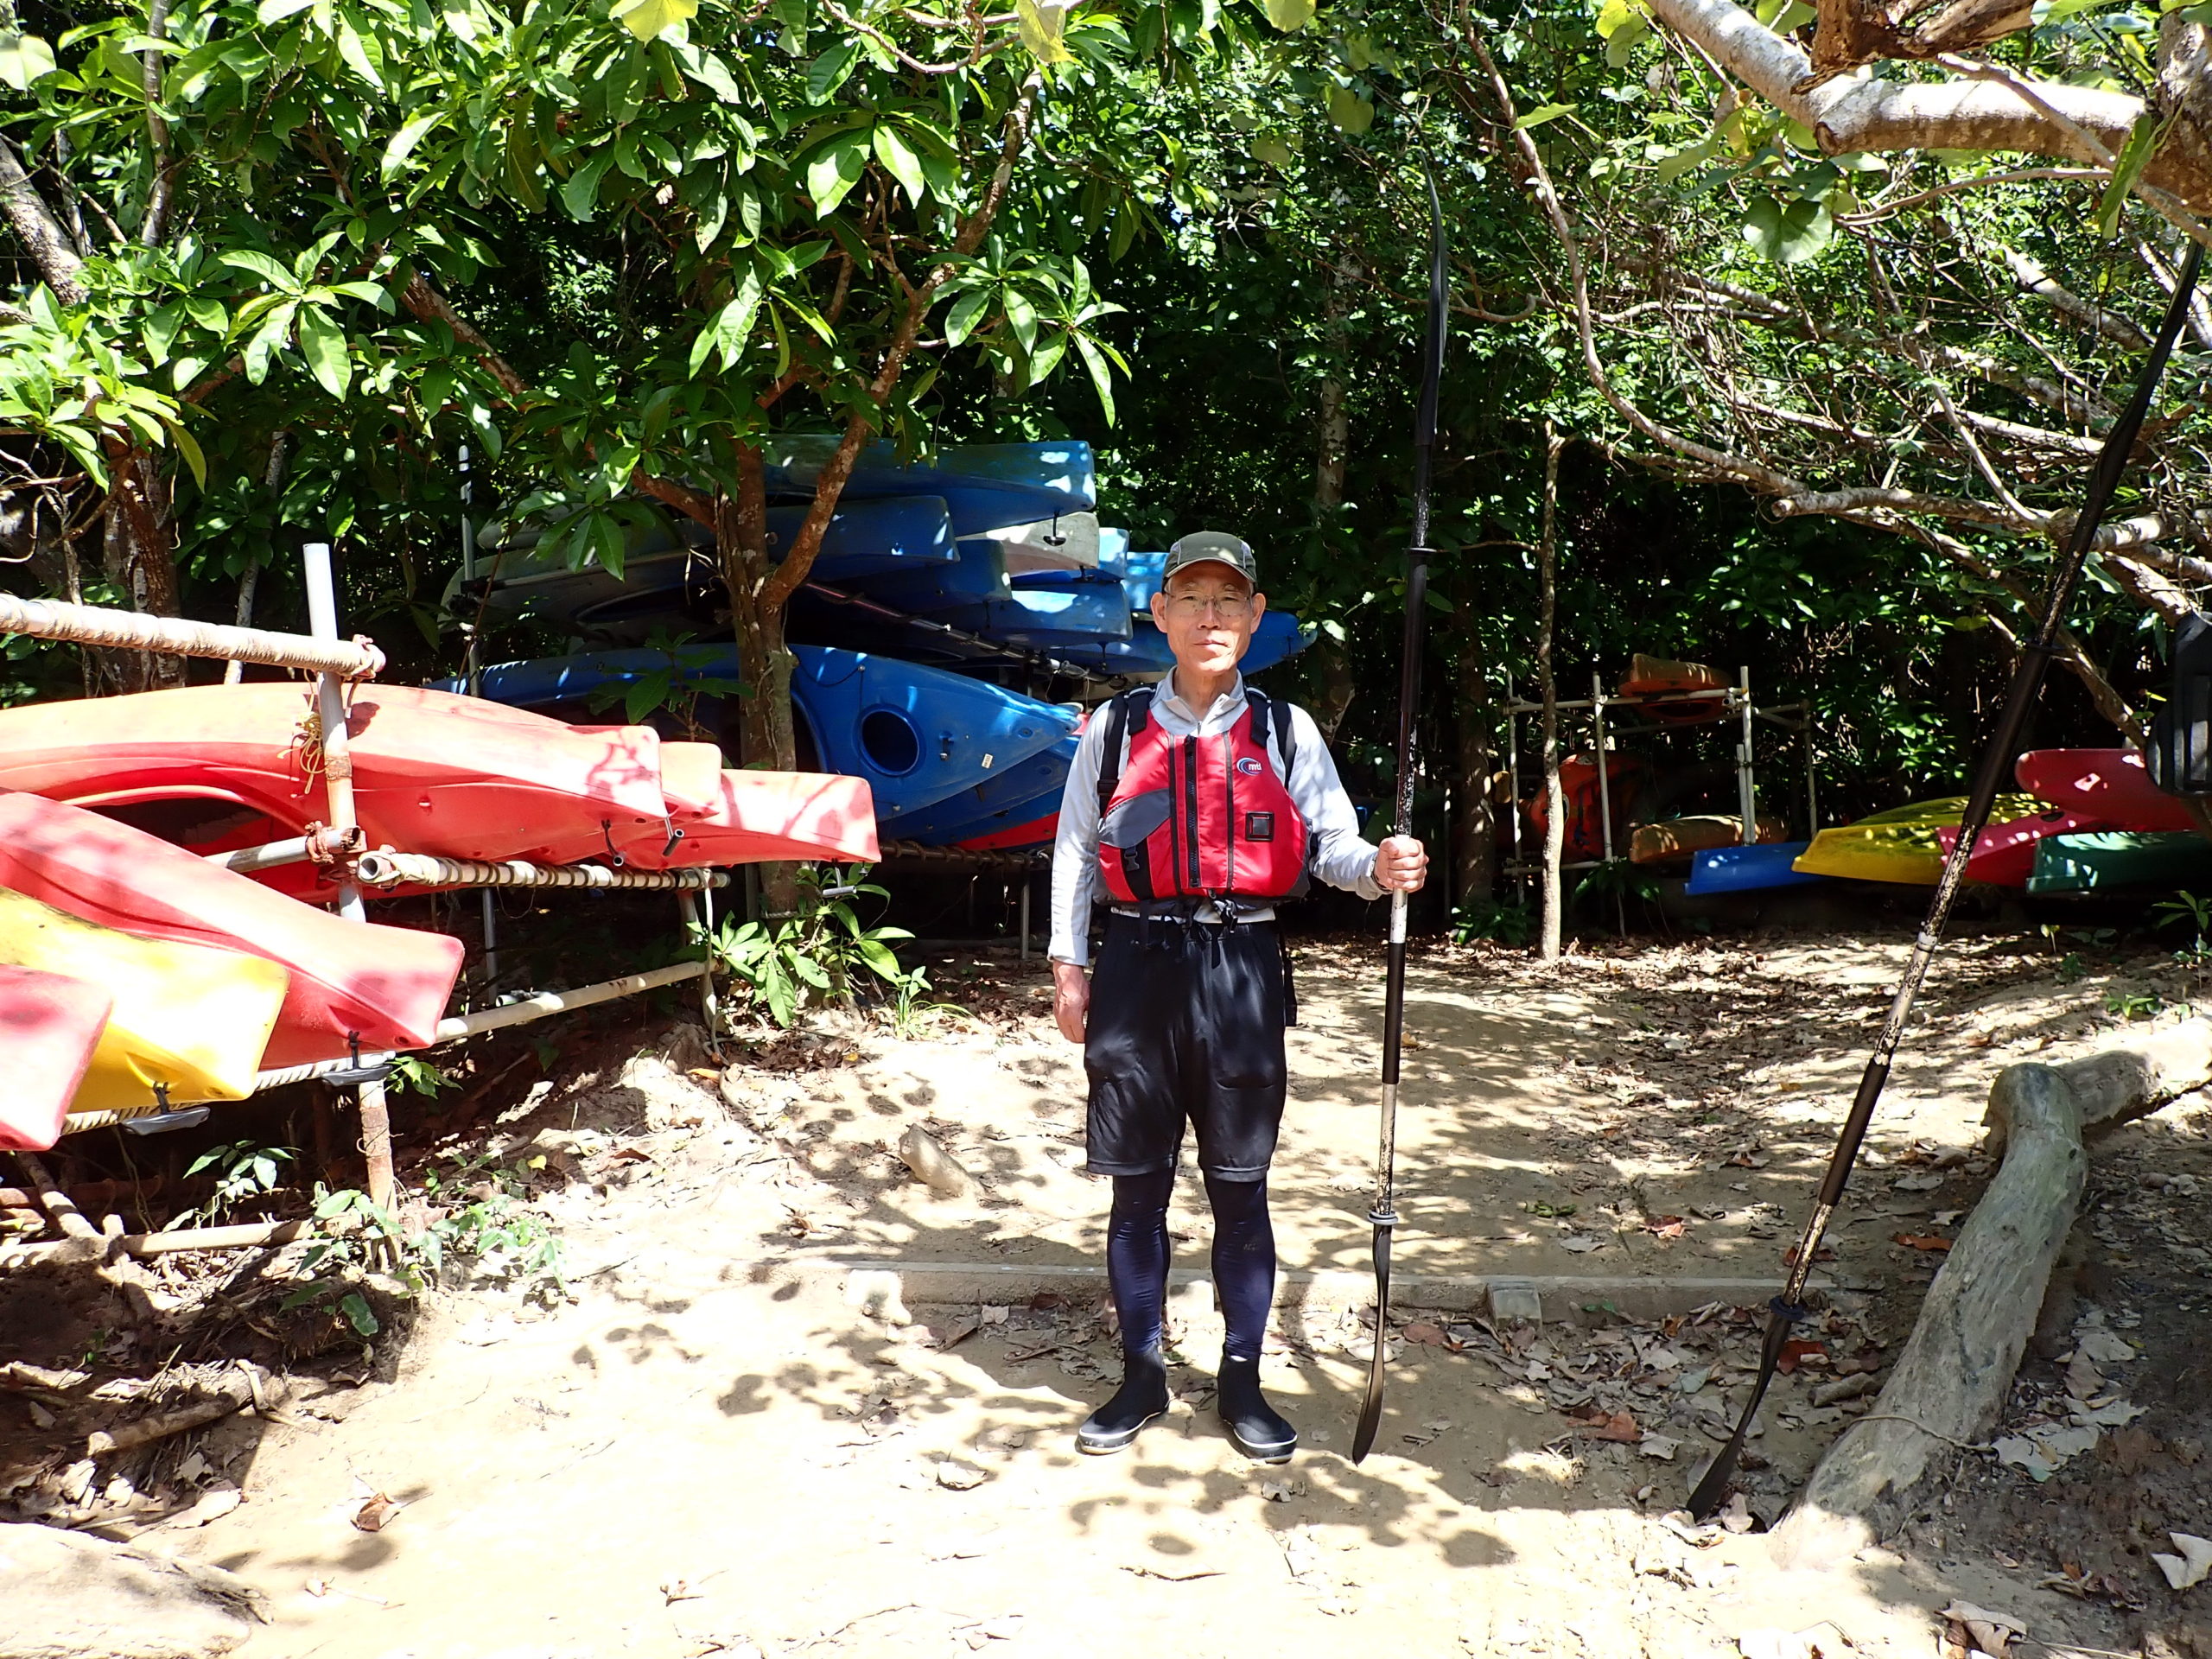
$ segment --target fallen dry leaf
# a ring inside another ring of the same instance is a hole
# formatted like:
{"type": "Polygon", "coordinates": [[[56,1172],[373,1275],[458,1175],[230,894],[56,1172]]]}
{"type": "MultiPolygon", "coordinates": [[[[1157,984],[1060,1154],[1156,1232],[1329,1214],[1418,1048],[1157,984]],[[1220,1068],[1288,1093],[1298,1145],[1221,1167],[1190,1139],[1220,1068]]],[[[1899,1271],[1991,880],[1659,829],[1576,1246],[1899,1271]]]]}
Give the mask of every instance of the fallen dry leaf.
{"type": "Polygon", "coordinates": [[[1575,1433],[1601,1440],[1624,1444],[1637,1444],[1644,1438],[1631,1413],[1622,1411],[1608,1413],[1604,1408],[1592,1404],[1580,1408],[1570,1414],[1581,1425],[1575,1433]]]}
{"type": "Polygon", "coordinates": [[[1669,1215],[1651,1218],[1645,1223],[1646,1230],[1656,1236],[1665,1239],[1678,1239],[1685,1236],[1687,1224],[1682,1217],[1669,1215]]]}
{"type": "Polygon", "coordinates": [[[1432,1324],[1418,1322],[1406,1325],[1400,1333],[1404,1340],[1428,1345],[1451,1346],[1451,1339],[1442,1329],[1432,1324]]]}
{"type": "Polygon", "coordinates": [[[2170,1532],[2168,1535],[2180,1554],[2154,1554],[2152,1558],[2177,1592],[2192,1588],[2212,1573],[2212,1541],[2185,1533],[2170,1532]]]}
{"type": "Polygon", "coordinates": [[[365,1533],[379,1533],[404,1505],[378,1491],[364,1501],[352,1516],[352,1526],[365,1533]]]}
{"type": "Polygon", "coordinates": [[[1899,1233],[1893,1236],[1893,1243],[1919,1251],[1937,1252],[1949,1251],[1953,1245],[1953,1241],[1941,1236],[1899,1233]]]}
{"type": "Polygon", "coordinates": [[[1801,1367],[1826,1366],[1828,1360],[1827,1351],[1822,1343],[1815,1339],[1790,1339],[1784,1344],[1777,1363],[1777,1370],[1783,1374],[1791,1374],[1801,1367]]]}

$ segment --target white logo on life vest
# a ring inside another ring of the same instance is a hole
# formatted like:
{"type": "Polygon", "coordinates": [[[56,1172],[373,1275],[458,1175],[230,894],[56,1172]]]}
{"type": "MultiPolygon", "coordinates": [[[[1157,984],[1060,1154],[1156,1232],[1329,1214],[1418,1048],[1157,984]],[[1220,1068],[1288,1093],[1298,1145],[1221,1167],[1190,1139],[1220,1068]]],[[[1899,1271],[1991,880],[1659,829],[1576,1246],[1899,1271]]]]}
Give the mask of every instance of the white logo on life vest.
{"type": "Polygon", "coordinates": [[[1249,776],[1258,776],[1262,769],[1261,762],[1255,757],[1244,756],[1238,758],[1236,763],[1236,769],[1240,773],[1249,776]]]}

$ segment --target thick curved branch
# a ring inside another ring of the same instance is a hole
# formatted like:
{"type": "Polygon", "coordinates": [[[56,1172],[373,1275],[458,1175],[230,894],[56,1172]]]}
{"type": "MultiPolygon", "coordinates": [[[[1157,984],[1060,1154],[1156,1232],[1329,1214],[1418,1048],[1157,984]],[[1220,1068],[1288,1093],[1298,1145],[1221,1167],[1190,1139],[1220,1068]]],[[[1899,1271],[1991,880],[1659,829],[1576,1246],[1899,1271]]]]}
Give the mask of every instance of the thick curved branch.
{"type": "MultiPolygon", "coordinates": [[[[1880,79],[1864,72],[1819,81],[1808,54],[1729,0],[1651,0],[1653,13],[1778,109],[1812,130],[1826,154],[1940,149],[2029,154],[2108,167],[2145,108],[2144,100],[2128,93],[2050,83],[2034,83],[2032,99],[2012,85],[1957,80],[1916,82],[1880,79]]],[[[2145,172],[2147,181],[2196,207],[2212,202],[2212,181],[2177,148],[2154,157],[2145,172]]]]}

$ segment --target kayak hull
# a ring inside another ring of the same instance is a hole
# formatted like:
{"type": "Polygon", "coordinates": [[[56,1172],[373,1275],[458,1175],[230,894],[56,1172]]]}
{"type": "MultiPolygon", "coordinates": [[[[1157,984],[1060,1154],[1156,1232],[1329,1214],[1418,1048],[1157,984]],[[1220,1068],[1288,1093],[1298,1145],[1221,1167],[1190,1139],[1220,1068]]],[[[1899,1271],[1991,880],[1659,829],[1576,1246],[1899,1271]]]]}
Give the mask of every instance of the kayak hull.
{"type": "Polygon", "coordinates": [[[1794,863],[1809,847],[1809,842],[1780,842],[1746,847],[1723,847],[1694,853],[1685,893],[1699,895],[1767,890],[1821,883],[1827,877],[1794,868],[1794,863]]]}
{"type": "Polygon", "coordinates": [[[2212,883],[2212,844],[2195,832],[2106,831],[2050,836],[2037,843],[2035,867],[2027,884],[2029,893],[2038,895],[2071,893],[2117,889],[2172,889],[2212,883]]]}
{"type": "MultiPolygon", "coordinates": [[[[686,523],[633,539],[620,577],[594,562],[575,569],[519,543],[500,553],[500,569],[486,603],[486,616],[505,622],[532,614],[569,623],[586,634],[639,633],[652,624],[708,612],[728,602],[720,564],[705,531],[686,523]]],[[[958,556],[945,503],[934,497],[895,497],[842,503],[825,533],[807,579],[834,585],[953,563],[958,556]]],[[[798,534],[810,508],[794,504],[769,509],[766,537],[771,557],[779,558],[798,534]]]]}
{"type": "Polygon", "coordinates": [[[112,1005],[69,1108],[75,1110],[143,1111],[158,1106],[157,1084],[175,1101],[237,1100],[252,1094],[263,1053],[284,1003],[289,976],[281,965],[260,957],[204,945],[137,938],[85,920],[20,893],[0,888],[0,963],[12,968],[81,978],[98,986],[112,1005]]]}
{"type": "Polygon", "coordinates": [[[345,1056],[357,1036],[362,1050],[424,1048],[433,1042],[463,958],[459,938],[392,926],[347,921],[209,863],[149,834],[92,812],[21,791],[0,791],[0,884],[80,918],[139,938],[210,946],[263,957],[290,975],[278,1019],[260,1059],[271,1069],[345,1056]]]}
{"type": "MultiPolygon", "coordinates": [[[[1846,825],[1820,831],[1793,867],[1802,873],[1895,885],[1932,887],[1939,881],[1945,855],[1941,830],[1957,828],[1964,814],[1964,796],[1909,804],[1846,825]]],[[[2040,804],[2026,795],[1999,796],[1993,806],[1993,821],[2009,822],[2037,812],[2040,804]]]]}
{"type": "MultiPolygon", "coordinates": [[[[1728,815],[1712,814],[1694,816],[1637,825],[1630,838],[1629,858],[1637,864],[1656,864],[1686,859],[1700,851],[1744,844],[1742,819],[1728,815]]],[[[1788,833],[1784,822],[1777,817],[1759,817],[1755,830],[1758,843],[1780,843],[1788,833]]]]}
{"type": "MultiPolygon", "coordinates": [[[[1061,741],[1077,723],[1074,713],[964,677],[885,657],[824,646],[797,645],[792,699],[822,767],[865,782],[871,792],[873,810],[886,820],[944,798],[1061,741]]],[[[484,671],[481,683],[486,697],[526,706],[585,698],[602,686],[670,671],[679,680],[737,677],[734,646],[685,645],[674,651],[619,650],[502,665],[484,671]]]]}
{"type": "MultiPolygon", "coordinates": [[[[1978,839],[1966,866],[1965,879],[1980,884],[2016,888],[2025,887],[2034,872],[2038,844],[2050,836],[2102,831],[2114,827],[2105,821],[2057,807],[2047,807],[2026,817],[1988,826],[1978,839]]],[[[1948,855],[1958,839],[1958,829],[1949,828],[1937,832],[1942,850],[1948,855]]]]}
{"type": "MultiPolygon", "coordinates": [[[[657,734],[647,727],[580,728],[440,690],[369,684],[355,690],[347,712],[356,815],[370,845],[455,858],[571,863],[664,822],[657,734]]],[[[117,808],[165,800],[227,802],[296,836],[309,821],[329,821],[309,690],[274,682],[188,688],[109,698],[35,704],[0,713],[0,785],[88,807],[117,808]]]]}
{"type": "MultiPolygon", "coordinates": [[[[947,445],[928,461],[902,462],[895,444],[878,440],[863,446],[840,495],[841,501],[887,496],[937,496],[946,502],[956,535],[966,537],[1096,508],[1095,463],[1090,446],[1083,442],[947,445]]],[[[765,481],[772,495],[812,496],[821,471],[842,442],[836,434],[788,434],[773,436],[764,445],[765,481]]]]}
{"type": "Polygon", "coordinates": [[[884,835],[892,839],[935,845],[960,843],[1027,823],[1045,814],[1055,814],[1080,740],[1072,733],[1058,743],[992,778],[926,807],[893,818],[884,826],[884,835]]]}
{"type": "Polygon", "coordinates": [[[2014,766],[2016,780],[2023,790],[2045,802],[2104,823],[2134,830],[2182,832],[2194,830],[2195,821],[2183,800],[2158,791],[2152,782],[2139,752],[2123,749],[2057,749],[2031,751],[2021,755],[2014,766]]]}
{"type": "Polygon", "coordinates": [[[92,1063],[113,1001],[108,991],[86,980],[10,965],[0,965],[0,1050],[8,1055],[9,1083],[0,1092],[0,1150],[35,1152],[50,1148],[60,1136],[68,1109],[92,1063]]]}

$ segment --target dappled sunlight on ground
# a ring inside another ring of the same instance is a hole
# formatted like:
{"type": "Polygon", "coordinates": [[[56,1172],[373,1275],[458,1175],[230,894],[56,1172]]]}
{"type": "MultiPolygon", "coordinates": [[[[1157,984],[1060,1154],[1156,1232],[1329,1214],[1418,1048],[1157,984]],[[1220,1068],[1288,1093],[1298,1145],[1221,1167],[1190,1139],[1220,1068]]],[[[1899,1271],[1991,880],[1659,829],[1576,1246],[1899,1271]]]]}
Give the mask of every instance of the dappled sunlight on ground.
{"type": "MultiPolygon", "coordinates": [[[[576,1300],[549,1313],[484,1291],[445,1300],[414,1336],[397,1381],[362,1389],[342,1422],[273,1429],[255,1463],[248,1503],[187,1544],[270,1592],[277,1623],[246,1650],[324,1659],[708,1653],[1411,1654],[1707,1659],[1748,1631],[1834,1624],[1855,1652],[1933,1652],[1931,1614],[1956,1586],[1881,1550],[1825,1576],[1777,1572],[1758,1531],[1688,1527],[1670,1518],[1698,1464],[1726,1429],[1757,1349],[1754,1315],[1791,1237],[1903,945],[1694,946],[1573,960],[1549,971],[1499,952],[1428,952],[1414,969],[1401,1152],[1403,1272],[1533,1274],[1581,1291],[1553,1294],[1541,1327],[1496,1328],[1462,1313],[1397,1312],[1388,1412],[1376,1453],[1358,1468],[1347,1459],[1371,1339],[1357,1300],[1285,1297],[1265,1379],[1305,1434],[1288,1465],[1257,1467],[1226,1442],[1210,1408],[1219,1337],[1204,1291],[1177,1294],[1176,1404],[1130,1453],[1085,1459],[1073,1447],[1074,1425],[1111,1388],[1117,1363],[1101,1285],[879,1319],[847,1302],[836,1260],[1095,1268],[1105,1190],[1082,1173],[1080,1057],[1037,1016],[896,1038],[855,1033],[850,1059],[798,1075],[741,1073],[712,1090],[645,1069],[595,1092],[549,1095],[505,1127],[510,1148],[573,1153],[581,1173],[543,1200],[569,1240],[576,1300]],[[927,1128],[976,1179],[969,1197],[933,1198],[893,1149],[905,1129],[927,1128]],[[1688,1281],[1750,1287],[1690,1316],[1626,1322],[1614,1311],[1636,1285],[1689,1315],[1688,1281]],[[363,1490],[407,1500],[373,1536],[349,1521],[363,1490]]],[[[1948,959],[1837,1239],[1821,1354],[1780,1382],[1750,1460],[1740,1521],[1772,1518],[1902,1338],[1929,1270],[1895,1235],[1936,1233],[1979,1190],[1972,1149],[1989,1075],[2057,1034],[2060,1049],[2116,1024],[2101,1011],[2104,986],[2017,952],[1962,950],[1948,959]]],[[[1364,1274],[1381,978],[1369,956],[1302,948],[1292,1106],[1274,1180],[1287,1264],[1364,1274]]],[[[1196,1182],[1185,1179],[1171,1219],[1180,1267],[1203,1268],[1208,1231],[1196,1182]]]]}

